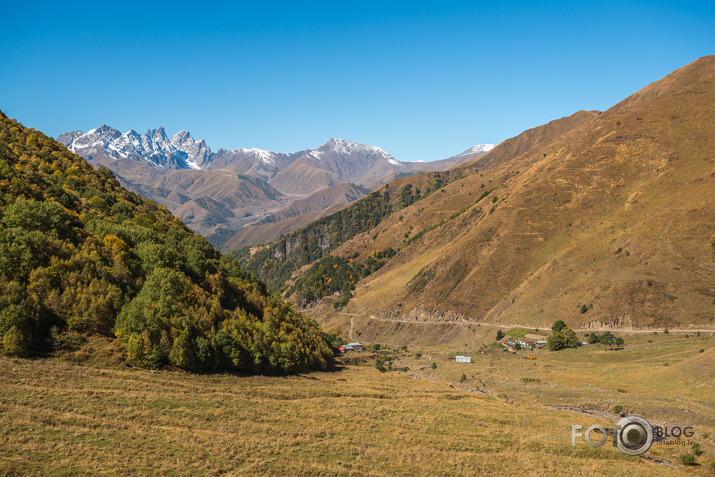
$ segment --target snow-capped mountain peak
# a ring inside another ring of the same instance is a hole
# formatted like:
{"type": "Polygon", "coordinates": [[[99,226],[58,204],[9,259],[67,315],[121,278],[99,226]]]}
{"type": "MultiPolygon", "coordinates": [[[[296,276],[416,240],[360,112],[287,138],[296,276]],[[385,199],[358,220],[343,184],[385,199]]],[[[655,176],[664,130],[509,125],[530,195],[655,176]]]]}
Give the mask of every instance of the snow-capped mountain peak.
{"type": "Polygon", "coordinates": [[[171,145],[178,150],[187,154],[186,164],[193,169],[201,169],[201,166],[210,160],[213,154],[203,139],[196,141],[188,131],[182,130],[173,136],[170,140],[171,145]]]}
{"type": "Polygon", "coordinates": [[[239,148],[234,150],[235,152],[246,156],[258,158],[262,163],[270,165],[275,165],[277,153],[270,151],[254,148],[246,149],[248,148],[239,148]]]}
{"type": "Polygon", "coordinates": [[[384,161],[393,166],[400,167],[405,165],[379,147],[341,139],[331,138],[323,144],[309,153],[311,155],[322,160],[326,153],[334,153],[344,157],[349,157],[357,159],[365,158],[366,159],[375,159],[384,161]]]}
{"type": "Polygon", "coordinates": [[[488,152],[496,146],[493,144],[481,144],[479,145],[475,145],[454,157],[461,157],[473,155],[488,152]]]}
{"type": "Polygon", "coordinates": [[[189,145],[193,145],[195,142],[190,132],[183,130],[175,134],[170,140],[172,144],[178,149],[179,149],[183,146],[189,145]]]}
{"type": "Polygon", "coordinates": [[[142,162],[146,162],[155,167],[173,169],[198,168],[198,166],[186,152],[174,146],[167,136],[163,127],[147,131],[143,136],[133,130],[122,133],[111,127],[104,125],[86,132],[76,131],[61,135],[58,139],[73,152],[86,157],[101,155],[114,159],[130,159],[142,162]]]}
{"type": "Polygon", "coordinates": [[[113,141],[120,137],[121,133],[117,130],[106,125],[102,125],[84,133],[80,131],[76,131],[62,135],[57,139],[69,141],[68,148],[73,152],[85,156],[102,151],[105,148],[113,141]]]}

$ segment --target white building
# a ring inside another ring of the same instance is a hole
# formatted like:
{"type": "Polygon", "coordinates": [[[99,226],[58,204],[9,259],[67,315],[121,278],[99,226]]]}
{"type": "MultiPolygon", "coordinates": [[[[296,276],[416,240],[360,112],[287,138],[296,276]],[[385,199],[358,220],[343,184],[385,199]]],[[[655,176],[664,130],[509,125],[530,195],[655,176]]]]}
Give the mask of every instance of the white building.
{"type": "Polygon", "coordinates": [[[471,357],[467,356],[456,356],[456,362],[472,363],[471,362],[471,357]]]}

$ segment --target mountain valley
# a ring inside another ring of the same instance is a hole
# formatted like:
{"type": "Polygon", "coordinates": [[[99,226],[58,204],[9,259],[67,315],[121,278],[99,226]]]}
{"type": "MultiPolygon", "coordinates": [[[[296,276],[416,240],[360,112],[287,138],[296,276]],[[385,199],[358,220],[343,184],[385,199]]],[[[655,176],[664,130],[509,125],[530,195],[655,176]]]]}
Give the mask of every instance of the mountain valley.
{"type": "Polygon", "coordinates": [[[43,134],[0,115],[0,385],[7,399],[0,400],[0,473],[88,473],[100,468],[129,473],[333,474],[349,470],[370,475],[503,473],[504,449],[521,449],[512,461],[535,475],[584,474],[692,475],[715,466],[712,392],[715,325],[715,156],[711,138],[715,97],[715,57],[704,57],[635,93],[606,111],[581,111],[528,130],[493,147],[476,147],[440,163],[413,163],[408,174],[373,147],[332,140],[313,151],[284,155],[253,150],[213,152],[183,131],[169,139],[161,129],[142,136],[104,128],[63,138],[91,164],[43,134]],[[632,458],[612,446],[595,449],[582,441],[569,445],[574,423],[612,425],[627,415],[645,416],[654,427],[694,429],[689,441],[655,440],[643,458],[632,458]],[[184,223],[219,237],[223,255],[184,223]]]}

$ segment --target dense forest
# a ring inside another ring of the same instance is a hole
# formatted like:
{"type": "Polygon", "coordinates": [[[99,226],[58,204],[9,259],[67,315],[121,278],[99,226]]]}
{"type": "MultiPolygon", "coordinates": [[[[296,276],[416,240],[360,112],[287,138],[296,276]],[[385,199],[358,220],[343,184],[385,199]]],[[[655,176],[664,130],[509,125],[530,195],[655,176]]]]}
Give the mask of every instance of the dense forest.
{"type": "Polygon", "coordinates": [[[334,256],[326,256],[315,263],[287,290],[287,297],[295,293],[299,298],[299,304],[304,304],[329,295],[338,294],[339,299],[333,303],[337,309],[345,305],[352,296],[351,292],[359,280],[368,276],[380,268],[391,258],[396,255],[396,251],[389,247],[383,251],[376,251],[366,259],[361,261],[357,252],[349,258],[345,258],[334,256]]]}
{"type": "Polygon", "coordinates": [[[273,294],[253,274],[240,267],[235,257],[218,253],[205,239],[192,233],[166,209],[122,188],[108,169],[96,169],[52,139],[0,114],[0,345],[5,355],[41,355],[63,346],[70,334],[95,334],[115,337],[122,343],[129,364],[154,368],[169,365],[195,371],[230,370],[245,372],[293,373],[309,369],[324,369],[332,362],[332,353],[318,325],[273,294]]]}

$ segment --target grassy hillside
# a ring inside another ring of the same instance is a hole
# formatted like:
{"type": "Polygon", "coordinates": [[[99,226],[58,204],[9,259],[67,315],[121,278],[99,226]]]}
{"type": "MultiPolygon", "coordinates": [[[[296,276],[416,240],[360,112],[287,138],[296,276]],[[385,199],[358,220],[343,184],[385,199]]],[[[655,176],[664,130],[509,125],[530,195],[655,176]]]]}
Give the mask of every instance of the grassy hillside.
{"type": "Polygon", "coordinates": [[[40,354],[75,346],[78,338],[87,335],[117,336],[130,364],[157,368],[167,364],[190,370],[235,370],[255,372],[294,372],[311,368],[325,368],[333,358],[316,323],[299,314],[277,296],[267,292],[264,284],[239,266],[234,258],[220,255],[205,239],[192,233],[167,210],[124,189],[107,169],[96,169],[52,139],[0,115],[0,338],[3,353],[13,355],[40,354]]]}
{"type": "Polygon", "coordinates": [[[578,112],[570,126],[556,123],[526,133],[499,146],[484,157],[448,172],[460,175],[435,194],[382,220],[377,226],[345,242],[331,253],[344,257],[392,247],[399,253],[377,272],[358,282],[346,313],[431,320],[462,319],[543,327],[561,318],[574,327],[666,327],[694,325],[712,328],[715,317],[715,194],[715,172],[712,113],[715,102],[715,57],[705,57],[654,83],[604,113],[578,112]],[[491,191],[481,202],[476,201],[484,191],[491,191]]]}

